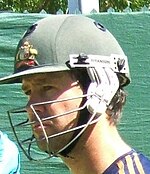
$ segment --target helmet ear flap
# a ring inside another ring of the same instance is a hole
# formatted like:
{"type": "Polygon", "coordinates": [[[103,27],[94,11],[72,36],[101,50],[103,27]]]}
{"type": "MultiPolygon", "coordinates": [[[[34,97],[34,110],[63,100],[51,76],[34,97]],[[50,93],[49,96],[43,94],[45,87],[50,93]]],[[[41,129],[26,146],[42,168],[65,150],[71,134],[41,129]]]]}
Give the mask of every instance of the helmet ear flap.
{"type": "Polygon", "coordinates": [[[119,87],[119,81],[116,73],[115,73],[109,68],[88,68],[88,73],[91,80],[92,81],[90,85],[89,86],[87,94],[88,94],[87,99],[87,107],[88,111],[92,114],[94,113],[101,114],[105,112],[113,97],[117,91],[119,87]]]}
{"type": "Polygon", "coordinates": [[[91,81],[90,85],[88,86],[87,95],[87,108],[91,114],[101,114],[105,112],[111,101],[114,96],[119,88],[119,86],[125,86],[131,80],[128,78],[129,72],[129,68],[127,58],[125,55],[111,54],[110,56],[94,55],[88,55],[82,54],[78,55],[76,54],[72,54],[74,55],[70,55],[70,67],[74,68],[83,68],[85,67],[87,69],[88,75],[91,81]],[[121,81],[121,85],[119,81],[121,76],[125,78],[121,81]]]}

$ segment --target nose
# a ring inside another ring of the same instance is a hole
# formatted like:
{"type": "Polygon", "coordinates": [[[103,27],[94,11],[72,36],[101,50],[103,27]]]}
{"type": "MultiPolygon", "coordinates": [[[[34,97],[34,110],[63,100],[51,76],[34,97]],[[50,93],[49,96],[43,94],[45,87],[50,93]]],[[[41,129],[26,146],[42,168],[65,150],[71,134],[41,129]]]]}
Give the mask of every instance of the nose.
{"type": "Polygon", "coordinates": [[[31,107],[31,105],[29,101],[26,106],[26,110],[28,114],[29,120],[31,122],[35,122],[37,120],[34,112],[31,107]]]}
{"type": "Polygon", "coordinates": [[[36,99],[32,97],[33,98],[30,98],[26,106],[26,109],[29,116],[29,121],[32,122],[37,121],[37,117],[42,117],[42,115],[44,115],[45,106],[40,104],[37,104],[41,102],[41,99],[40,98],[36,98],[36,99]]]}

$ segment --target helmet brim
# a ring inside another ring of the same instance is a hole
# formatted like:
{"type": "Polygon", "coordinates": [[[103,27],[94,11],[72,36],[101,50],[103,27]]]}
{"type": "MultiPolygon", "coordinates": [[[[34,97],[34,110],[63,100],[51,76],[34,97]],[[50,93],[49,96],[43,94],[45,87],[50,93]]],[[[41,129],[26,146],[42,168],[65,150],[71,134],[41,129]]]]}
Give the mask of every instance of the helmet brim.
{"type": "Polygon", "coordinates": [[[70,69],[66,66],[62,66],[58,65],[54,66],[46,65],[48,66],[40,66],[32,68],[16,73],[12,74],[2,78],[0,78],[0,84],[7,84],[16,83],[20,83],[22,82],[22,78],[25,76],[28,76],[34,74],[46,73],[60,71],[68,70],[70,69]]]}

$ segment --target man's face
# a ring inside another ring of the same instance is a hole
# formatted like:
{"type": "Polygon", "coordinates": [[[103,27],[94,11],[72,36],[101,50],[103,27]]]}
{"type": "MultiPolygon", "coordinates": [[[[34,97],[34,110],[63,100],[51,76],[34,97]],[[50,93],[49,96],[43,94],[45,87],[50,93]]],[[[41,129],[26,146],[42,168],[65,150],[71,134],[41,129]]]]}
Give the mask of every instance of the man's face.
{"type": "MultiPolygon", "coordinates": [[[[40,122],[33,112],[33,111],[30,107],[30,105],[35,103],[55,100],[59,100],[67,98],[75,97],[83,94],[81,87],[74,78],[71,77],[69,73],[65,72],[57,72],[55,73],[49,73],[37,74],[26,77],[23,78],[22,83],[22,88],[24,92],[28,97],[27,111],[29,116],[29,121],[35,121],[35,124],[32,125],[32,130],[34,135],[37,140],[44,138],[44,132],[45,131],[48,136],[64,131],[76,126],[78,119],[79,113],[75,112],[68,114],[52,119],[48,119],[42,122],[42,127],[40,122]]],[[[40,119],[41,119],[64,113],[78,108],[81,104],[82,98],[77,98],[79,99],[69,100],[47,104],[33,106],[36,112],[40,119]]],[[[71,138],[73,132],[53,138],[47,143],[46,140],[38,141],[38,145],[41,150],[51,152],[49,151],[55,152],[59,150],[66,145],[71,138]]]]}

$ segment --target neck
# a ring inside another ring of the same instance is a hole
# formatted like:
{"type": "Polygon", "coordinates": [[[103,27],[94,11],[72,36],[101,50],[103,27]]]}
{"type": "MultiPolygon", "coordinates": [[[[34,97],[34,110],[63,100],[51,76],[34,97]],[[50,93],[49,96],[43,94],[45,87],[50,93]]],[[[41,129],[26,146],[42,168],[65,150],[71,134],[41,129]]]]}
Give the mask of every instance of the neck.
{"type": "Polygon", "coordinates": [[[104,172],[117,158],[131,150],[131,148],[123,141],[118,133],[116,126],[110,124],[106,118],[106,117],[102,115],[100,119],[96,124],[92,125],[86,130],[73,150],[69,155],[71,157],[67,158],[62,157],[62,159],[70,169],[72,174],[99,174],[104,172]]]}

